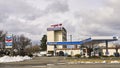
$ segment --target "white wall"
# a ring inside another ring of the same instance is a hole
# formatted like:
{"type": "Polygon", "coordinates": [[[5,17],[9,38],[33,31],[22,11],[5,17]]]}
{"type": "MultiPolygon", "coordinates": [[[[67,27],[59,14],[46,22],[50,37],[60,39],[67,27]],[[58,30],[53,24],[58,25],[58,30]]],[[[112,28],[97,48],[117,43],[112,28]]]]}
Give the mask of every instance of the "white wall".
{"type": "Polygon", "coordinates": [[[54,40],[54,31],[47,31],[47,42],[54,42],[55,38],[54,40]]]}
{"type": "Polygon", "coordinates": [[[54,51],[54,45],[47,45],[47,51],[54,51]]]}
{"type": "Polygon", "coordinates": [[[60,42],[62,41],[62,31],[55,31],[55,41],[60,42]]]}

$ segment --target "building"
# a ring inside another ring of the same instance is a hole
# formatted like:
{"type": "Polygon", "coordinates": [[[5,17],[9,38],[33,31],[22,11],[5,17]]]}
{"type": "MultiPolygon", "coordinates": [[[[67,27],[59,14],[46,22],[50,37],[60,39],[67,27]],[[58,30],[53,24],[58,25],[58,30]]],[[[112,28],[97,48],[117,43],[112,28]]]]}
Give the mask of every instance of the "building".
{"type": "MultiPolygon", "coordinates": [[[[66,29],[61,25],[63,24],[54,24],[56,25],[52,25],[48,28],[47,29],[47,42],[62,42],[67,41],[67,33],[66,29]]],[[[48,53],[51,52],[55,54],[56,50],[55,52],[55,49],[60,49],[68,47],[65,45],[48,45],[47,47],[47,51],[48,53]]]]}
{"type": "Polygon", "coordinates": [[[118,37],[114,36],[93,36],[84,40],[78,41],[67,41],[67,33],[66,29],[61,25],[63,24],[54,24],[56,25],[52,25],[48,28],[47,29],[47,51],[48,53],[52,53],[54,55],[61,55],[59,54],[63,55],[67,55],[65,54],[69,55],[74,56],[77,54],[80,54],[87,57],[88,56],[94,56],[96,54],[97,57],[99,55],[97,54],[102,55],[103,52],[105,54],[103,55],[109,56],[114,54],[112,53],[116,51],[113,50],[108,48],[110,47],[108,46],[112,46],[108,44],[108,42],[115,41],[119,40],[118,39],[118,37]],[[67,45],[74,45],[74,48],[67,48],[67,45]],[[101,49],[102,45],[103,46],[107,47],[105,49],[101,49]],[[81,46],[84,46],[82,49],[81,46]],[[79,44],[80,48],[78,46],[79,44]]]}
{"type": "MultiPolygon", "coordinates": [[[[115,56],[116,50],[116,48],[114,47],[110,47],[108,48],[109,54],[108,56],[115,56]]],[[[103,48],[102,51],[105,56],[105,49],[107,48],[103,48]]],[[[118,47],[118,53],[120,53],[120,49],[118,47]]]]}

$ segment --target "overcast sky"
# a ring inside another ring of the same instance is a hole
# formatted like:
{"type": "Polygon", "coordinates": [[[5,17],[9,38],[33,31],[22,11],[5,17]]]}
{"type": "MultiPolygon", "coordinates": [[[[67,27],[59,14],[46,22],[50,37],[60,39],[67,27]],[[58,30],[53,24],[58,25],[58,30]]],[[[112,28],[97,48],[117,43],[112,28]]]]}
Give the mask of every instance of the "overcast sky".
{"type": "Polygon", "coordinates": [[[70,33],[73,37],[73,40],[80,40],[90,36],[109,36],[120,35],[120,6],[120,0],[0,0],[0,29],[16,35],[20,35],[23,34],[31,39],[35,42],[39,42],[39,41],[44,34],[46,34],[46,28],[50,26],[52,24],[62,23],[65,28],[67,29],[68,35],[69,37],[70,33]]]}

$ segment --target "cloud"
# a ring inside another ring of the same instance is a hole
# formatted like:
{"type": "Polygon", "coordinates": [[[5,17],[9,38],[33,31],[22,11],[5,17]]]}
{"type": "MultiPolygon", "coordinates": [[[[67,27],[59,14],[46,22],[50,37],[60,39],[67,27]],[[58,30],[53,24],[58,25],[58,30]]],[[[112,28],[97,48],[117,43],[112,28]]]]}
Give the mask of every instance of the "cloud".
{"type": "Polygon", "coordinates": [[[81,31],[85,31],[83,32],[87,34],[90,35],[88,34],[93,35],[113,35],[119,32],[120,32],[118,29],[119,29],[120,22],[119,24],[120,20],[119,19],[120,13],[118,12],[120,8],[119,9],[118,4],[119,2],[120,4],[120,2],[116,0],[117,2],[115,2],[108,5],[107,3],[110,1],[107,1],[105,6],[97,9],[95,10],[84,11],[84,9],[82,12],[78,12],[78,14],[76,13],[75,17],[81,17],[83,20],[81,24],[81,27],[84,26],[86,27],[83,27],[81,31]],[[116,6],[114,5],[117,5],[118,6],[116,6]],[[116,3],[117,3],[117,4],[114,4],[116,3]]]}
{"type": "MultiPolygon", "coordinates": [[[[1,0],[0,3],[0,28],[6,31],[8,31],[8,33],[13,33],[19,35],[23,33],[25,35],[35,41],[38,40],[36,41],[40,40],[43,34],[46,34],[46,29],[48,25],[49,23],[49,25],[53,23],[53,22],[55,23],[58,21],[51,21],[52,19],[50,19],[51,15],[52,12],[54,18],[54,13],[63,13],[68,11],[69,9],[69,8],[66,1],[64,0],[63,1],[57,0],[58,1],[54,0],[49,1],[49,4],[47,0],[42,2],[47,5],[43,8],[45,9],[38,8],[33,5],[32,6],[32,2],[36,3],[37,2],[41,3],[41,1],[36,1],[36,2],[31,0],[31,2],[28,0],[24,1],[26,0],[6,0],[8,1],[1,0]],[[48,22],[47,20],[48,18],[48,22]],[[50,20],[51,22],[50,24],[50,20]]],[[[39,5],[37,6],[41,6],[43,5],[39,5]]]]}
{"type": "Polygon", "coordinates": [[[3,14],[4,16],[1,17],[6,17],[5,19],[9,18],[9,16],[16,16],[16,17],[23,18],[23,19],[29,19],[29,20],[32,20],[35,19],[38,16],[40,15],[41,11],[34,8],[23,0],[21,0],[19,1],[19,0],[7,0],[7,1],[2,0],[0,1],[0,9],[1,11],[0,11],[0,14],[3,14]],[[7,16],[7,17],[6,17],[7,16]]]}
{"type": "Polygon", "coordinates": [[[47,9],[46,7],[46,11],[51,13],[55,13],[58,12],[56,13],[61,12],[63,13],[69,11],[69,7],[66,0],[54,0],[52,4],[48,4],[47,9]]]}
{"type": "Polygon", "coordinates": [[[34,41],[39,41],[44,33],[45,34],[46,34],[46,30],[51,24],[62,23],[65,28],[66,28],[68,32],[68,37],[71,33],[73,36],[73,40],[80,40],[84,38],[88,37],[92,35],[115,35],[115,34],[119,35],[120,31],[119,28],[120,30],[119,24],[120,26],[120,18],[119,20],[120,12],[120,1],[118,0],[111,0],[105,1],[103,0],[98,2],[94,0],[93,0],[90,2],[87,0],[85,0],[83,4],[78,4],[83,2],[81,1],[83,0],[74,0],[76,1],[68,0],[10,0],[4,1],[6,0],[0,0],[0,29],[2,29],[14,34],[23,34],[28,37],[32,39],[34,41]],[[95,3],[99,4],[100,5],[92,4],[95,3]],[[93,8],[93,6],[97,6],[93,8]],[[84,8],[85,6],[85,10],[84,8]]]}

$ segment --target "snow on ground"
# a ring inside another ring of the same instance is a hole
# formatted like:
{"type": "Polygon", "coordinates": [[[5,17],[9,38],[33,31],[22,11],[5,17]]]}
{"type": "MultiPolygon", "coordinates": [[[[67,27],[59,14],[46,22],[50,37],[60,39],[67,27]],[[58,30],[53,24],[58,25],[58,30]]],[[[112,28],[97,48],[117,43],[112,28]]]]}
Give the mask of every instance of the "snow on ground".
{"type": "Polygon", "coordinates": [[[11,62],[17,62],[26,60],[33,59],[27,56],[22,57],[24,56],[2,56],[4,57],[0,57],[0,63],[11,62]]]}
{"type": "Polygon", "coordinates": [[[120,63],[119,61],[111,61],[111,63],[120,63]]]}

